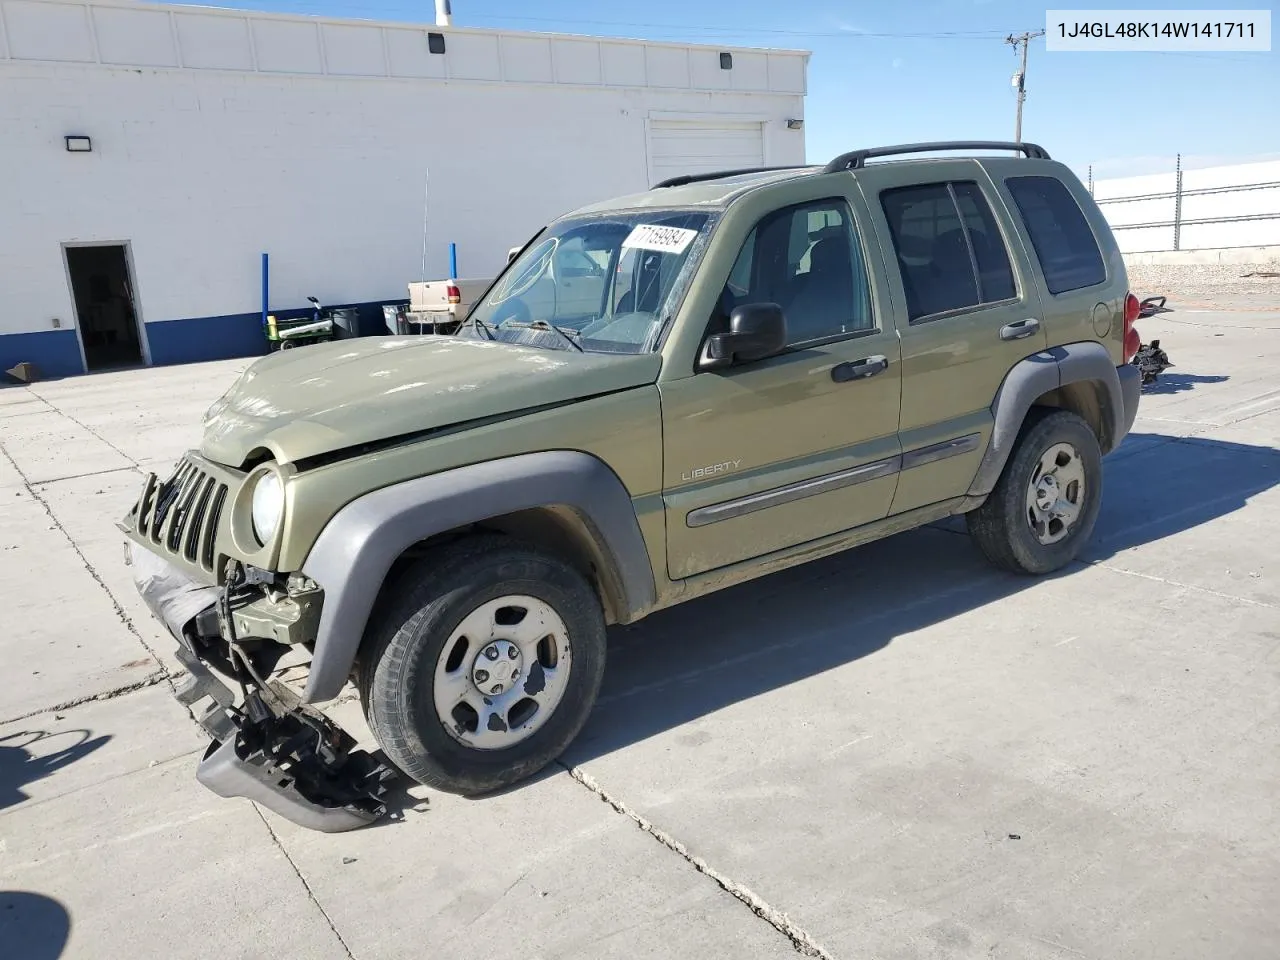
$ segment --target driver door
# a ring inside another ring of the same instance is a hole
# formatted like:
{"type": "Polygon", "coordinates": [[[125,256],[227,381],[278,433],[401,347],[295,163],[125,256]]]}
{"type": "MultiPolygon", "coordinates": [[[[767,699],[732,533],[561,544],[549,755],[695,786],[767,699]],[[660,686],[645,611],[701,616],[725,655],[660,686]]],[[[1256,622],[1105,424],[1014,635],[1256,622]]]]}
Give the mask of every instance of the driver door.
{"type": "Polygon", "coordinates": [[[709,333],[723,328],[734,305],[769,301],[782,305],[789,332],[787,349],[775,357],[661,382],[664,442],[664,502],[667,516],[669,577],[679,580],[798,545],[884,518],[889,512],[898,480],[898,424],[901,400],[900,348],[890,308],[875,294],[867,264],[876,263],[857,220],[864,216],[857,197],[837,196],[807,201],[769,213],[752,228],[726,281],[722,305],[709,324],[709,333]]]}

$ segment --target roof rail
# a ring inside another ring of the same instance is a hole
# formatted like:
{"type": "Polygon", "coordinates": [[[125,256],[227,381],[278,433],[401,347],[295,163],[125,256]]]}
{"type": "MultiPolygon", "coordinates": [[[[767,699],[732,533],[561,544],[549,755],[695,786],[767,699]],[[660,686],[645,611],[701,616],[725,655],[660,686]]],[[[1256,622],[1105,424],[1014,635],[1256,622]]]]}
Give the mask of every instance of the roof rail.
{"type": "Polygon", "coordinates": [[[864,168],[867,158],[945,150],[1012,150],[1021,152],[1031,159],[1051,159],[1046,150],[1037,144],[1026,142],[992,141],[940,141],[906,144],[860,149],[841,154],[824,167],[823,173],[831,173],[864,168]]]}
{"type": "Polygon", "coordinates": [[[707,181],[741,175],[799,169],[803,169],[810,165],[794,165],[774,166],[732,169],[695,174],[681,175],[664,180],[654,185],[651,189],[659,189],[686,185],[691,183],[707,181]]]}

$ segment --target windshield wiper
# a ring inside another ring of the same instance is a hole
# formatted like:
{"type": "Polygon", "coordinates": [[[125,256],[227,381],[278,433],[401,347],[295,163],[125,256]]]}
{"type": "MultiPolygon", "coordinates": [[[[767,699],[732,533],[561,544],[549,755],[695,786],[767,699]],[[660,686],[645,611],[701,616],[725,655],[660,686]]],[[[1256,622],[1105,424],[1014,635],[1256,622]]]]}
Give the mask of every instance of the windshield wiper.
{"type": "Polygon", "coordinates": [[[534,328],[549,329],[557,333],[579,352],[585,352],[583,348],[569,331],[552,323],[543,319],[539,319],[528,324],[528,328],[534,328]]]}
{"type": "Polygon", "coordinates": [[[482,329],[485,333],[487,339],[492,340],[496,339],[493,329],[484,321],[480,319],[478,315],[474,315],[469,322],[473,326],[482,329]]]}

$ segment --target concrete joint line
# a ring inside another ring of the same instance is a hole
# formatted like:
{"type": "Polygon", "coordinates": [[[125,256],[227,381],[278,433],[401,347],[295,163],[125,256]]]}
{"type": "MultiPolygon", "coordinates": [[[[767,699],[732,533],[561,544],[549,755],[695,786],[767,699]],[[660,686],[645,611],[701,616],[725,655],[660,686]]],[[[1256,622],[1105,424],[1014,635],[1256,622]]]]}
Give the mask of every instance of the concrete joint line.
{"type": "Polygon", "coordinates": [[[168,672],[160,658],[142,636],[125,610],[77,543],[54,513],[46,499],[36,490],[7,450],[0,443],[0,450],[20,477],[26,490],[39,504],[58,531],[66,540],[88,573],[107,596],[118,618],[167,676],[168,672]]]}
{"type": "MultiPolygon", "coordinates": [[[[1106,561],[1098,561],[1079,558],[1071,563],[1080,567],[1093,567],[1190,591],[1202,593],[1232,602],[1269,609],[1280,609],[1275,605],[1267,602],[1239,596],[1180,581],[1134,571],[1113,565],[1106,561]]],[[[933,528],[959,536],[968,537],[968,532],[942,527],[933,528]]]]}
{"type": "Polygon", "coordinates": [[[1079,563],[1122,574],[1186,590],[1205,594],[1235,603],[1267,609],[1280,609],[1275,604],[1223,592],[1208,588],[1172,579],[1125,569],[1103,561],[1080,560],[1079,563]]]}
{"type": "Polygon", "coordinates": [[[69,420],[103,443],[109,448],[122,457],[136,468],[139,463],[117,446],[74,416],[61,409],[44,397],[40,397],[53,411],[69,420]]]}
{"type": "Polygon", "coordinates": [[[692,854],[685,845],[652,823],[605,790],[588,774],[576,767],[556,761],[576,781],[620,814],[633,821],[640,829],[649,834],[662,845],[682,858],[700,873],[710,878],[723,890],[745,905],[757,916],[787,938],[795,951],[804,956],[832,960],[832,956],[807,933],[787,917],[747,888],[726,877],[702,859],[692,854]]]}
{"type": "Polygon", "coordinates": [[[0,718],[0,724],[8,724],[44,714],[65,711],[87,703],[110,700],[172,680],[176,675],[162,669],[137,682],[110,690],[74,699],[52,706],[39,708],[24,714],[8,718],[0,718]]]}
{"type": "MultiPolygon", "coordinates": [[[[172,674],[153,648],[144,639],[123,607],[92,564],[55,514],[46,500],[34,487],[5,447],[0,442],[0,452],[22,480],[23,486],[32,498],[39,504],[58,531],[67,541],[87,572],[108,598],[116,615],[129,633],[133,635],[149,656],[160,669],[137,683],[77,699],[46,709],[40,709],[26,715],[31,716],[60,709],[66,709],[86,702],[109,699],[162,682],[167,682],[172,692],[175,688],[172,681],[178,674],[172,674]]],[[[188,706],[186,712],[193,722],[199,722],[188,706]]]]}
{"type": "Polygon", "coordinates": [[[309,883],[297,865],[287,851],[269,822],[257,805],[250,802],[251,807],[262,821],[272,841],[291,868],[302,885],[308,898],[324,919],[327,925],[342,948],[348,960],[355,960],[354,955],[327,912],[317,899],[309,883]]]}
{"type": "Polygon", "coordinates": [[[89,472],[56,477],[34,481],[41,487],[66,481],[123,472],[133,472],[141,475],[143,471],[135,464],[127,467],[115,467],[102,470],[89,471],[89,472]]]}

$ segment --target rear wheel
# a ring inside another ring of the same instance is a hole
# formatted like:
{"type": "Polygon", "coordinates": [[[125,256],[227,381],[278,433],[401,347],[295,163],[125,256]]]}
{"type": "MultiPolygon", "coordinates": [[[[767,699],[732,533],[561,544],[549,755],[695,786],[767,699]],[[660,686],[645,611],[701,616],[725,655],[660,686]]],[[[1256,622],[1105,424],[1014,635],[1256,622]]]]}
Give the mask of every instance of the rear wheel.
{"type": "Polygon", "coordinates": [[[966,515],[969,532],[984,555],[998,567],[1022,574],[1047,574],[1074,561],[1091,535],[1101,503],[1102,483],[1101,452],[1097,437],[1087,422],[1070,411],[1033,407],[999,480],[984,505],[966,515]]]}
{"type": "Polygon", "coordinates": [[[450,792],[472,795],[502,788],[533,775],[561,753],[579,732],[596,700],[605,664],[605,628],[602,610],[592,588],[580,572],[557,557],[501,537],[483,537],[449,546],[418,562],[398,580],[393,596],[371,632],[359,666],[361,698],[373,733],[390,760],[413,780],[450,792]]]}

